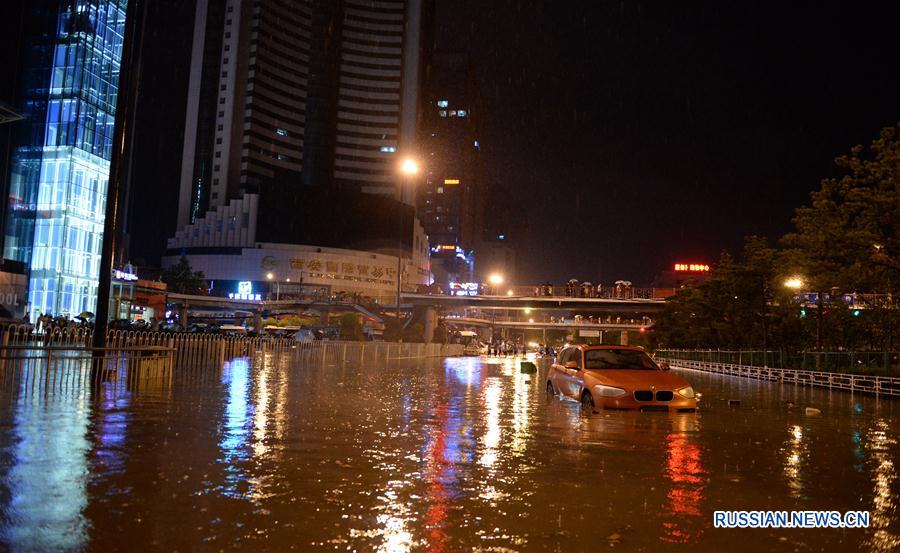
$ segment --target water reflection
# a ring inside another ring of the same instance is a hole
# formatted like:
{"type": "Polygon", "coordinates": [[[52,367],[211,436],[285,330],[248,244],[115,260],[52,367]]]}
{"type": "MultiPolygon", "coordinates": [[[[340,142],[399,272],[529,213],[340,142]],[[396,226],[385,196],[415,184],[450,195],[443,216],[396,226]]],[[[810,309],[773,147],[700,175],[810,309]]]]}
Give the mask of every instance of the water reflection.
{"type": "Polygon", "coordinates": [[[869,430],[866,441],[866,449],[869,455],[872,466],[872,478],[874,486],[872,504],[870,512],[870,530],[872,534],[867,540],[872,552],[894,552],[900,548],[900,537],[890,529],[891,524],[895,522],[897,505],[894,495],[893,484],[897,477],[891,450],[897,444],[897,440],[889,435],[890,428],[888,422],[879,418],[869,430]]]}
{"type": "Polygon", "coordinates": [[[662,541],[678,543],[695,543],[702,534],[704,527],[704,513],[701,507],[704,497],[707,471],[703,465],[703,457],[696,433],[699,429],[699,419],[694,415],[677,415],[673,423],[677,431],[667,434],[665,438],[666,462],[664,474],[671,484],[668,492],[665,506],[662,541]]]}
{"type": "Polygon", "coordinates": [[[241,358],[226,363],[222,371],[222,382],[227,391],[219,442],[220,453],[219,462],[225,465],[226,478],[220,490],[223,495],[239,498],[244,496],[245,487],[249,485],[249,479],[244,467],[245,462],[252,456],[249,440],[251,434],[248,424],[251,416],[252,406],[248,401],[250,374],[250,367],[247,359],[241,358]]]}
{"type": "Polygon", "coordinates": [[[804,429],[799,425],[793,424],[788,428],[789,437],[782,451],[784,458],[784,474],[786,478],[791,497],[800,499],[803,495],[804,485],[804,475],[803,471],[805,459],[807,452],[807,446],[804,440],[804,429]]]}
{"type": "MultiPolygon", "coordinates": [[[[85,390],[48,397],[42,387],[32,388],[23,377],[21,393],[12,407],[15,411],[11,441],[4,446],[11,449],[3,455],[9,458],[10,467],[3,475],[3,486],[8,492],[8,502],[4,507],[3,541],[12,549],[22,551],[78,550],[87,540],[89,527],[83,514],[88,502],[86,491],[88,478],[87,459],[91,445],[88,435],[90,404],[89,393],[85,390]]],[[[106,433],[106,440],[116,440],[115,434],[106,433]]]]}

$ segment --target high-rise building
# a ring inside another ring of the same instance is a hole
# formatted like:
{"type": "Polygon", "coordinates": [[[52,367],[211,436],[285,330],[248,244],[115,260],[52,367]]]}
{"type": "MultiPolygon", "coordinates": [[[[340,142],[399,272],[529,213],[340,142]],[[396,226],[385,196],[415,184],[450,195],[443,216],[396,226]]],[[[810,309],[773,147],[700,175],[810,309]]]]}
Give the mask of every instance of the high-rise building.
{"type": "Polygon", "coordinates": [[[315,186],[400,196],[396,156],[405,149],[413,150],[416,130],[423,19],[430,8],[425,0],[197,0],[180,194],[178,223],[180,228],[248,193],[259,193],[261,186],[276,179],[293,181],[298,186],[315,186]]]}
{"type": "Polygon", "coordinates": [[[481,121],[483,116],[481,103],[473,66],[468,55],[462,52],[435,52],[428,68],[426,89],[428,102],[423,118],[423,139],[426,155],[426,173],[418,198],[419,215],[429,239],[432,252],[432,267],[438,280],[471,280],[473,276],[474,253],[481,237],[483,222],[483,181],[481,151],[482,145],[481,121]]]}
{"type": "Polygon", "coordinates": [[[163,265],[171,264],[184,255],[214,283],[214,292],[237,282],[265,282],[269,273],[296,286],[316,286],[382,297],[395,291],[398,277],[409,289],[429,281],[427,237],[415,218],[415,199],[399,169],[399,155],[416,154],[420,111],[420,68],[427,58],[432,0],[197,0],[180,186],[178,228],[169,242],[163,265]],[[393,256],[401,267],[373,276],[365,264],[317,259],[310,270],[305,255],[323,248],[370,255],[393,256]]]}
{"type": "Polygon", "coordinates": [[[74,315],[94,309],[107,193],[127,0],[36,0],[28,4],[21,58],[16,106],[27,118],[16,125],[12,141],[7,214],[5,228],[4,257],[25,263],[29,271],[28,311],[32,317],[39,312],[74,315]]]}

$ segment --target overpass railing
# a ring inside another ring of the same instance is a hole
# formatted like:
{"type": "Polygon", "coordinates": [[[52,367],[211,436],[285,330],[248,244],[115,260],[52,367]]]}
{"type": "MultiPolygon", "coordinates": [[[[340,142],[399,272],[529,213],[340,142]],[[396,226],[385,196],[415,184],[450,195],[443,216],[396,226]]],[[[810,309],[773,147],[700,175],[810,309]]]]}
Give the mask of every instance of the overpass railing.
{"type": "Polygon", "coordinates": [[[590,288],[579,286],[574,289],[566,286],[501,286],[488,290],[484,295],[533,297],[564,297],[610,299],[664,299],[675,294],[675,288],[629,287],[595,287],[590,288]]]}

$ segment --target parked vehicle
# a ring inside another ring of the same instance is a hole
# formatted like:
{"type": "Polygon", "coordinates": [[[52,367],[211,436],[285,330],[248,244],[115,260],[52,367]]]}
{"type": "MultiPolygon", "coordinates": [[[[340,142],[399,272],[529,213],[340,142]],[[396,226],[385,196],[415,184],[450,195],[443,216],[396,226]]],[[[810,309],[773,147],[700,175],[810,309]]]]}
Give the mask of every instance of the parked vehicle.
{"type": "Polygon", "coordinates": [[[640,348],[636,347],[602,345],[597,346],[578,345],[567,347],[561,351],[556,362],[551,365],[546,386],[548,397],[555,397],[559,394],[579,400],[585,411],[592,412],[596,409],[631,409],[645,411],[693,412],[697,409],[698,399],[689,382],[669,370],[666,364],[657,365],[649,355],[640,348]]]}

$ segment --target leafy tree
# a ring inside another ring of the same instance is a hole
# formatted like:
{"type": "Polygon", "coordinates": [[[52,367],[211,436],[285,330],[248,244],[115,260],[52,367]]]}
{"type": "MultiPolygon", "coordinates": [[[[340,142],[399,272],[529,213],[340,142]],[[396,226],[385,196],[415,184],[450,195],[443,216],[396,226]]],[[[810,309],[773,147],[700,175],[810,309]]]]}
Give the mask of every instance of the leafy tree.
{"type": "Polygon", "coordinates": [[[182,256],[178,263],[164,270],[161,276],[163,282],[167,284],[168,291],[176,293],[198,295],[206,295],[208,288],[208,284],[202,271],[193,271],[186,257],[182,256]]]}
{"type": "Polygon", "coordinates": [[[860,145],[853,147],[849,155],[838,157],[834,162],[844,174],[837,178],[823,179],[820,189],[811,193],[811,204],[797,209],[794,219],[796,230],[782,238],[788,259],[816,291],[839,287],[842,291],[861,290],[894,294],[900,279],[900,173],[900,124],[883,129],[867,149],[860,145]]]}
{"type": "Polygon", "coordinates": [[[447,327],[443,324],[440,324],[435,327],[433,338],[432,341],[436,343],[446,343],[448,335],[447,327]]]}
{"type": "Polygon", "coordinates": [[[348,312],[343,314],[340,319],[340,330],[341,340],[361,341],[364,339],[362,326],[357,313],[348,312]]]}

